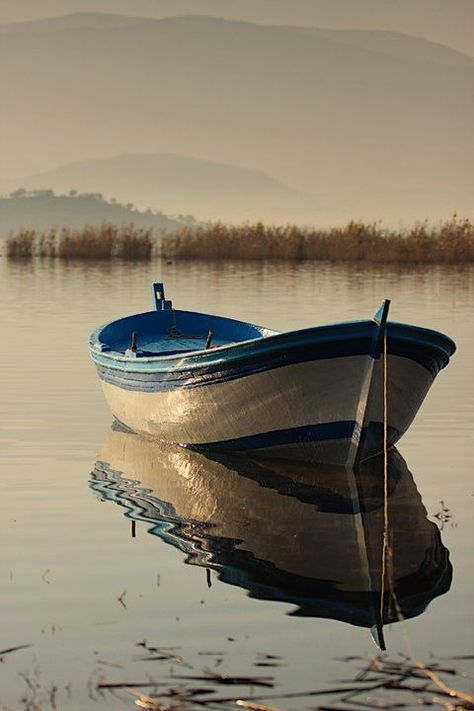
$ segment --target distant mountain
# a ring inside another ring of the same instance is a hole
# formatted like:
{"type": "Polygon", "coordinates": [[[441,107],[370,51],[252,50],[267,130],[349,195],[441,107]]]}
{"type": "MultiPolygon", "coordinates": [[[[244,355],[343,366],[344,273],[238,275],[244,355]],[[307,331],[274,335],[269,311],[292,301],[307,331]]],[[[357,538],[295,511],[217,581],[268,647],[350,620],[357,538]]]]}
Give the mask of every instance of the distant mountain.
{"type": "Polygon", "coordinates": [[[315,39],[318,35],[330,40],[391,56],[403,61],[430,62],[441,65],[457,67],[474,67],[474,58],[444,45],[420,38],[396,32],[367,30],[325,30],[299,27],[294,29],[311,34],[315,39]]]}
{"type": "MultiPolygon", "coordinates": [[[[345,44],[391,55],[400,59],[427,61],[450,66],[474,66],[474,58],[450,47],[423,38],[387,30],[339,30],[300,26],[296,24],[278,26],[293,31],[309,34],[315,39],[319,37],[345,44]]],[[[0,33],[25,33],[50,32],[63,30],[91,30],[145,28],[157,19],[111,13],[90,13],[84,12],[6,25],[0,25],[0,33]]],[[[212,19],[209,15],[200,15],[196,13],[193,17],[205,17],[212,19]]]]}
{"type": "Polygon", "coordinates": [[[261,172],[172,154],[130,154],[73,163],[21,180],[22,185],[30,189],[48,185],[57,191],[68,191],[75,188],[81,191],[101,191],[122,201],[132,200],[136,204],[159,207],[167,212],[178,213],[185,211],[201,219],[214,218],[237,220],[293,214],[297,216],[308,197],[294,191],[261,172]]]}
{"type": "Polygon", "coordinates": [[[172,231],[186,222],[193,222],[192,217],[175,219],[151,211],[141,212],[129,206],[107,202],[99,195],[88,194],[66,195],[56,195],[49,189],[30,194],[20,189],[10,196],[0,198],[0,238],[4,238],[11,231],[15,232],[23,228],[34,228],[40,230],[47,230],[54,227],[69,226],[73,228],[83,227],[85,224],[98,225],[105,221],[120,225],[132,223],[138,227],[147,227],[166,232],[172,231]]]}
{"type": "Polygon", "coordinates": [[[47,17],[42,19],[8,24],[0,24],[0,33],[22,33],[51,32],[60,30],[81,29],[100,29],[127,28],[140,25],[145,26],[149,23],[151,18],[146,18],[128,15],[121,15],[113,13],[80,12],[70,14],[47,17]]]}
{"type": "MultiPolygon", "coordinates": [[[[314,38],[322,38],[394,56],[400,59],[427,61],[450,66],[474,67],[474,58],[450,47],[423,38],[387,30],[339,30],[300,26],[296,24],[277,26],[290,30],[308,34],[314,38]]],[[[111,13],[101,13],[83,12],[52,17],[34,21],[28,21],[4,25],[0,25],[0,34],[48,32],[70,30],[90,30],[146,28],[157,19],[111,13]]],[[[197,14],[190,17],[205,17],[213,19],[209,16],[197,14]]]]}
{"type": "Polygon", "coordinates": [[[40,0],[2,0],[0,7],[0,22],[5,23],[24,20],[33,20],[48,16],[73,13],[116,13],[158,18],[182,15],[211,15],[227,19],[283,25],[296,25],[340,29],[382,29],[415,35],[451,46],[474,55],[474,3],[470,0],[40,0]]]}
{"type": "MultiPolygon", "coordinates": [[[[220,164],[241,165],[265,173],[299,191],[319,196],[308,219],[318,220],[325,198],[335,206],[336,217],[356,208],[356,217],[392,217],[401,210],[403,218],[428,217],[440,217],[447,206],[463,212],[470,207],[472,190],[472,146],[474,142],[474,63],[469,57],[427,41],[394,33],[311,30],[299,27],[276,27],[204,17],[183,17],[154,20],[88,14],[28,24],[29,28],[2,27],[0,47],[2,106],[2,178],[3,182],[81,160],[85,156],[137,154],[187,154],[220,164]],[[418,207],[417,195],[430,196],[428,200],[418,207]],[[410,197],[405,215],[402,193],[410,197]]],[[[97,188],[107,193],[107,184],[97,188]]]]}

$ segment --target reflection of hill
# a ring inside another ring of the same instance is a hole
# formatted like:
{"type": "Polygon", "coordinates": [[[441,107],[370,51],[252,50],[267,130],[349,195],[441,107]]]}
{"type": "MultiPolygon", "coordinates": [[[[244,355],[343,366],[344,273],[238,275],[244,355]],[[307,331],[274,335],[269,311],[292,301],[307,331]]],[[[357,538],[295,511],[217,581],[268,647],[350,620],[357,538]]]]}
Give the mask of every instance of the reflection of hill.
{"type": "Polygon", "coordinates": [[[20,181],[26,188],[36,188],[48,185],[58,191],[67,191],[76,188],[82,191],[104,191],[122,201],[132,200],[137,203],[160,207],[170,213],[178,214],[185,211],[201,218],[216,218],[222,216],[240,221],[266,213],[276,215],[283,211],[297,213],[298,209],[309,205],[308,199],[261,172],[172,154],[130,154],[72,163],[20,181]]]}
{"type": "Polygon", "coordinates": [[[38,191],[37,195],[0,198],[0,238],[5,236],[11,231],[16,231],[22,228],[34,228],[38,230],[43,230],[58,226],[68,226],[72,228],[77,228],[89,224],[97,225],[104,221],[110,221],[117,225],[134,223],[137,227],[150,227],[170,231],[183,224],[163,214],[157,214],[150,212],[141,212],[119,204],[113,204],[95,196],[87,195],[72,196],[62,195],[55,195],[50,191],[38,191]]]}
{"type": "Polygon", "coordinates": [[[2,115],[2,133],[8,137],[2,148],[3,181],[10,178],[13,170],[22,175],[94,156],[130,153],[177,153],[262,171],[300,191],[318,196],[313,209],[304,213],[303,220],[318,220],[321,214],[344,217],[436,217],[470,209],[471,164],[470,147],[474,138],[472,88],[474,64],[468,57],[420,39],[390,35],[320,31],[237,22],[208,17],[177,17],[158,20],[107,18],[91,14],[58,21],[30,23],[27,32],[6,25],[1,28],[2,65],[3,69],[2,102],[16,109],[2,115]]]}
{"type": "Polygon", "coordinates": [[[392,568],[384,583],[383,621],[380,617],[382,543],[384,530],[383,493],[383,473],[376,459],[357,474],[343,470],[258,462],[243,458],[211,460],[201,455],[177,448],[167,448],[115,429],[108,434],[92,477],[91,487],[103,497],[127,508],[127,517],[152,523],[150,532],[186,551],[187,562],[216,569],[221,580],[245,588],[252,597],[289,602],[298,607],[293,614],[338,619],[352,624],[369,627],[420,614],[432,598],[448,591],[451,579],[451,567],[437,527],[429,521],[412,477],[403,460],[395,451],[390,459],[389,514],[389,537],[392,553],[392,568]]]}

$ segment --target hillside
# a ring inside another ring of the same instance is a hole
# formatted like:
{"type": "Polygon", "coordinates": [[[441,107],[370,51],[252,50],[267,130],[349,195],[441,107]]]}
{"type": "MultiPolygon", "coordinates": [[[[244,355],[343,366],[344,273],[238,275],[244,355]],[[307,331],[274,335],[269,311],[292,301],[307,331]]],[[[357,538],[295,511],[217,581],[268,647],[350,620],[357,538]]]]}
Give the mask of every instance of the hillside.
{"type": "Polygon", "coordinates": [[[255,216],[296,213],[302,209],[307,197],[294,191],[261,172],[172,154],[130,154],[73,163],[21,180],[21,184],[29,189],[49,185],[56,191],[68,191],[74,188],[89,192],[102,191],[124,202],[130,200],[139,205],[159,206],[167,212],[176,213],[185,210],[199,218],[222,217],[234,220],[250,219],[255,216]]]}
{"type": "Polygon", "coordinates": [[[4,105],[16,109],[2,114],[4,141],[1,179],[11,181],[61,165],[106,155],[175,153],[263,172],[298,191],[316,195],[314,214],[304,214],[304,219],[318,219],[320,209],[331,205],[331,218],[397,218],[448,217],[453,211],[466,212],[472,204],[471,148],[474,141],[474,64],[468,57],[429,42],[395,34],[308,30],[295,27],[276,27],[204,17],[178,17],[161,20],[109,17],[91,14],[29,24],[28,32],[3,26],[0,52],[4,73],[2,96],[4,105]],[[36,121],[31,121],[32,105],[36,121]]]}
{"type": "MultiPolygon", "coordinates": [[[[391,55],[400,58],[420,60],[455,66],[474,66],[474,58],[450,47],[424,38],[386,30],[369,30],[365,29],[347,30],[324,29],[315,27],[306,27],[292,23],[287,25],[278,25],[278,27],[307,34],[315,39],[322,38],[391,55]]],[[[67,15],[61,15],[34,21],[28,21],[4,25],[0,25],[0,34],[48,32],[72,30],[136,29],[150,27],[155,20],[151,17],[141,17],[133,15],[120,15],[113,13],[94,13],[83,12],[67,15]]],[[[217,19],[222,16],[217,13],[202,14],[197,12],[190,17],[204,17],[217,19]]]]}
{"type": "Polygon", "coordinates": [[[73,13],[116,13],[158,18],[182,15],[211,15],[228,19],[283,25],[298,24],[306,26],[340,29],[387,30],[415,35],[454,47],[474,56],[474,37],[472,30],[474,23],[474,5],[471,0],[381,0],[55,0],[21,0],[2,0],[0,7],[0,23],[6,23],[33,20],[47,16],[62,15],[73,13]]]}
{"type": "MultiPolygon", "coordinates": [[[[12,231],[17,231],[23,228],[34,228],[40,231],[63,225],[78,229],[86,224],[97,225],[106,220],[117,225],[124,225],[132,223],[138,227],[151,227],[160,231],[169,232],[184,224],[186,219],[173,219],[159,213],[142,212],[123,205],[110,203],[98,196],[89,194],[75,195],[56,195],[50,190],[38,191],[32,194],[24,193],[20,190],[8,197],[0,197],[0,238],[4,238],[12,231]]],[[[188,218],[188,222],[193,218],[188,218]]]]}

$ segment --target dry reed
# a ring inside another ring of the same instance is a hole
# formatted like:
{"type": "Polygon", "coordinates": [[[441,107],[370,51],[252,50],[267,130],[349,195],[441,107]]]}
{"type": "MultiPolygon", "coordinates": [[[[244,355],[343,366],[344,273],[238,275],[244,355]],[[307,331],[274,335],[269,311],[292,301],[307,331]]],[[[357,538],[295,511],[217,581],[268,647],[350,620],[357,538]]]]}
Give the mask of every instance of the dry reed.
{"type": "Polygon", "coordinates": [[[334,262],[348,261],[353,262],[413,264],[448,264],[474,262],[474,223],[454,216],[451,220],[432,227],[425,222],[403,232],[385,229],[376,223],[368,224],[353,221],[344,227],[336,227],[329,229],[301,228],[293,225],[279,226],[266,226],[261,223],[232,226],[217,222],[191,228],[185,227],[164,237],[162,247],[162,257],[170,259],[235,260],[324,260],[334,262]]]}
{"type": "MultiPolygon", "coordinates": [[[[135,700],[135,704],[150,711],[179,711],[183,709],[225,709],[237,706],[252,711],[276,711],[287,706],[290,699],[294,707],[307,708],[309,699],[313,699],[312,708],[319,711],[372,711],[379,708],[388,711],[409,710],[418,706],[440,707],[449,711],[474,711],[474,695],[466,690],[466,679],[473,679],[467,673],[448,664],[431,659],[429,664],[413,660],[403,654],[392,660],[381,654],[369,659],[361,657],[349,657],[339,660],[345,663],[357,663],[357,673],[350,678],[342,680],[335,686],[291,691],[254,689],[255,686],[275,687],[275,680],[271,677],[262,684],[260,678],[211,673],[209,669],[201,674],[184,677],[166,674],[161,670],[159,683],[151,678],[143,682],[108,682],[102,677],[96,682],[95,690],[100,697],[105,698],[104,692],[113,693],[122,690],[135,700]],[[222,684],[229,686],[249,686],[249,693],[235,692],[230,695],[218,695],[218,689],[222,684]],[[317,701],[327,696],[329,702],[321,703],[317,701]],[[193,686],[196,681],[204,682],[200,687],[193,686]],[[447,674],[451,679],[449,684],[443,679],[447,674]],[[187,680],[192,681],[193,685],[188,685],[187,680]],[[176,683],[184,679],[186,683],[176,683]]],[[[471,654],[460,659],[472,660],[471,654]]]]}
{"type": "MultiPolygon", "coordinates": [[[[254,224],[226,225],[220,222],[184,227],[163,237],[161,244],[161,256],[166,259],[201,260],[319,260],[334,262],[358,262],[392,264],[454,264],[474,262],[474,224],[469,220],[454,216],[451,220],[431,227],[425,222],[404,231],[389,230],[376,223],[351,222],[343,227],[320,229],[290,225],[280,226],[265,225],[260,222],[254,224]]],[[[159,250],[159,241],[151,229],[137,228],[132,225],[118,227],[109,223],[98,226],[86,226],[81,229],[64,228],[41,232],[34,230],[23,230],[6,238],[6,254],[9,259],[29,259],[33,257],[86,260],[148,260],[159,250]]]]}
{"type": "Polygon", "coordinates": [[[66,260],[107,260],[115,258],[125,260],[147,260],[151,258],[156,242],[152,229],[137,228],[132,225],[118,227],[109,223],[104,223],[99,226],[86,226],[80,229],[73,229],[65,227],[61,229],[54,228],[47,232],[41,232],[34,230],[23,230],[15,234],[9,235],[6,242],[6,254],[9,259],[29,259],[33,257],[48,258],[58,258],[66,260]]]}

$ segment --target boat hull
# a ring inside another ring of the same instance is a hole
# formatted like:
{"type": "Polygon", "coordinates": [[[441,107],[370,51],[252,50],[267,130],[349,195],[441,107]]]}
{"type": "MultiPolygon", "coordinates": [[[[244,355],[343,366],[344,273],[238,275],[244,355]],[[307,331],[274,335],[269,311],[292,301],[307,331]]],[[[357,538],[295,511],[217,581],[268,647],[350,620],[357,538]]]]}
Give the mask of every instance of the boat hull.
{"type": "MultiPolygon", "coordinates": [[[[289,458],[304,456],[307,460],[351,467],[358,458],[380,452],[383,443],[384,399],[383,357],[377,324],[369,321],[283,334],[187,357],[155,359],[115,359],[107,354],[93,354],[108,404],[115,418],[129,429],[143,435],[201,450],[253,452],[262,456],[289,458]]],[[[388,443],[394,445],[411,424],[437,373],[449,360],[451,341],[440,334],[399,324],[389,324],[387,361],[388,443]]]]}
{"type": "Polygon", "coordinates": [[[161,392],[128,391],[114,384],[101,381],[107,402],[115,418],[134,431],[159,439],[184,445],[196,449],[220,451],[254,451],[262,455],[290,457],[295,446],[305,442],[305,456],[318,461],[346,464],[353,450],[357,449],[360,433],[356,424],[360,384],[367,366],[367,357],[357,356],[348,359],[343,371],[338,360],[312,361],[260,372],[233,380],[196,387],[188,387],[161,392]]]}

